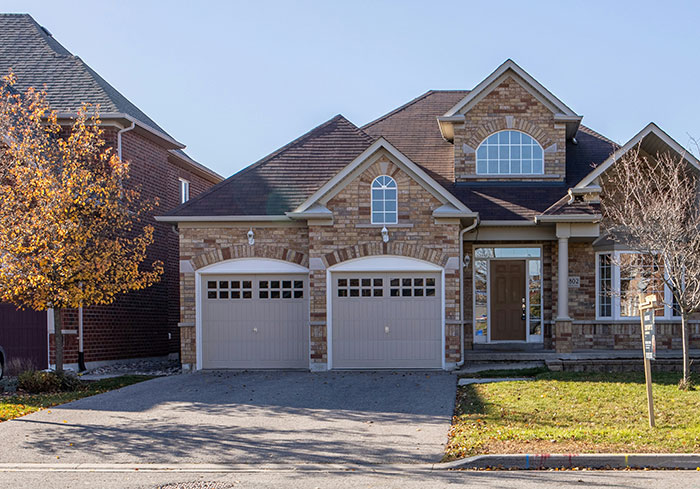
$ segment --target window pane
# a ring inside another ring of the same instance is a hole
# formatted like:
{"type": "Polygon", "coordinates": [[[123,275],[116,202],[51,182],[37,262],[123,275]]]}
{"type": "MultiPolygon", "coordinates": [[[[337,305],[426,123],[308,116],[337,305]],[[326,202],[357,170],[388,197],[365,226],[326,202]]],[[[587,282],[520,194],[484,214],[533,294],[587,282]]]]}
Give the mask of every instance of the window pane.
{"type": "Polygon", "coordinates": [[[373,203],[373,210],[376,212],[384,211],[384,201],[380,200],[375,200],[373,203]]]}
{"type": "Polygon", "coordinates": [[[480,160],[477,162],[477,166],[476,170],[478,174],[485,174],[487,171],[487,162],[484,160],[480,160]]]}
{"type": "Polygon", "coordinates": [[[380,199],[380,200],[384,198],[384,191],[382,190],[372,190],[372,199],[380,199]]]}
{"type": "Polygon", "coordinates": [[[534,173],[538,174],[543,172],[542,165],[542,160],[533,160],[532,169],[532,173],[534,173]]]}
{"type": "Polygon", "coordinates": [[[397,221],[397,213],[395,212],[386,212],[385,215],[385,223],[390,224],[395,224],[397,221]]]}
{"type": "Polygon", "coordinates": [[[377,224],[381,224],[385,222],[384,218],[384,214],[381,212],[376,212],[372,214],[372,222],[377,224]]]}
{"type": "Polygon", "coordinates": [[[498,173],[498,160],[489,160],[488,163],[488,173],[490,174],[494,174],[498,173]]]}
{"type": "Polygon", "coordinates": [[[396,200],[397,195],[396,193],[396,189],[388,189],[384,191],[384,200],[396,200]]]}

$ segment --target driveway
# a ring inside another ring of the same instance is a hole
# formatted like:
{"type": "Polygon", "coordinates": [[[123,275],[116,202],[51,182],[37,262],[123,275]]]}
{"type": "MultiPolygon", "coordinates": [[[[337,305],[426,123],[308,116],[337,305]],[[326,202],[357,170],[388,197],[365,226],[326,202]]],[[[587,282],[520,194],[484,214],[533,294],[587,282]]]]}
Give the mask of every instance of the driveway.
{"type": "Polygon", "coordinates": [[[442,456],[455,402],[456,376],[441,372],[343,372],[321,373],[291,372],[202,372],[156,379],[77,401],[0,424],[0,462],[83,463],[385,463],[437,462],[442,456]]]}

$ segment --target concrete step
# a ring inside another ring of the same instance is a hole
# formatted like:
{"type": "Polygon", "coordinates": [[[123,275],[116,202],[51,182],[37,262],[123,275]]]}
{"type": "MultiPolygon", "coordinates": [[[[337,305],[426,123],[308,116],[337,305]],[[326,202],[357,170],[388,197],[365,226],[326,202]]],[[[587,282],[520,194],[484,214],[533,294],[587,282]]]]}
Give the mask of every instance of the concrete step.
{"type": "Polygon", "coordinates": [[[491,362],[469,363],[464,364],[462,368],[457,371],[458,374],[466,374],[475,373],[492,370],[498,371],[513,370],[521,370],[545,367],[545,361],[526,361],[524,362],[491,362]]]}

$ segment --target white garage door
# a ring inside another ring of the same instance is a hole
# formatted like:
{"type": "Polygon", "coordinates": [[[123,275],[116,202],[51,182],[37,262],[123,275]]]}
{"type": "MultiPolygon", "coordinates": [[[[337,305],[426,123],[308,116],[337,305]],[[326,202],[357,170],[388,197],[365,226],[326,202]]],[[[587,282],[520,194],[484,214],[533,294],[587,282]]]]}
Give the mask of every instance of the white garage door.
{"type": "Polygon", "coordinates": [[[332,273],[332,368],[442,368],[442,335],[441,274],[432,272],[399,272],[365,273],[332,273]]]}
{"type": "Polygon", "coordinates": [[[202,275],[202,368],[208,369],[227,368],[308,368],[309,362],[308,341],[309,337],[308,276],[300,275],[202,275]]]}

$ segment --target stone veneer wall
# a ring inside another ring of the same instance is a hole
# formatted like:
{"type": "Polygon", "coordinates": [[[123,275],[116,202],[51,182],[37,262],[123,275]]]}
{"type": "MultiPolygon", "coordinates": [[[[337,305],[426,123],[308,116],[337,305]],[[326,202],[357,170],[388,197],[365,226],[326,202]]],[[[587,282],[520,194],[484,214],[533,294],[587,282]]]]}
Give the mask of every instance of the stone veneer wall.
{"type": "Polygon", "coordinates": [[[224,225],[202,223],[192,224],[181,223],[179,227],[180,231],[180,260],[191,262],[193,270],[188,270],[184,266],[180,272],[180,307],[181,363],[186,364],[194,364],[196,360],[195,329],[195,270],[209,264],[228,259],[250,257],[271,258],[289,261],[308,267],[308,230],[305,226],[275,225],[228,224],[224,225]],[[247,232],[252,227],[255,234],[255,242],[252,246],[248,244],[247,232]]]}
{"type": "Polygon", "coordinates": [[[452,258],[453,268],[445,269],[446,363],[454,363],[460,360],[459,292],[458,247],[459,224],[437,224],[432,217],[432,211],[443,204],[387,158],[383,157],[364,171],[358,178],[351,182],[328,202],[327,207],[334,212],[334,226],[309,225],[310,260],[319,259],[322,266],[319,270],[312,266],[311,281],[312,286],[311,307],[311,348],[312,362],[323,364],[327,363],[326,268],[346,260],[366,256],[388,254],[412,257],[431,262],[443,267],[451,265],[447,262],[452,258]],[[370,183],[379,175],[390,175],[397,181],[399,218],[397,225],[389,225],[389,243],[383,243],[380,231],[383,225],[372,225],[370,213],[370,183]]]}
{"type": "MultiPolygon", "coordinates": [[[[492,133],[507,129],[513,129],[525,132],[537,140],[544,150],[544,168],[545,178],[549,181],[563,181],[566,174],[566,142],[565,125],[554,121],[553,113],[512,78],[508,77],[497,87],[467,112],[464,124],[455,125],[454,136],[455,176],[457,181],[494,180],[494,177],[476,178],[475,151],[483,140],[492,133]]],[[[533,180],[543,179],[541,177],[532,177],[533,180]]]]}
{"type": "Polygon", "coordinates": [[[269,223],[264,226],[254,225],[255,245],[249,246],[246,234],[251,224],[180,224],[180,244],[181,260],[192,263],[192,270],[181,269],[181,312],[182,364],[194,364],[196,360],[195,329],[195,270],[212,263],[233,258],[250,256],[283,259],[311,268],[310,280],[311,364],[322,370],[327,362],[326,268],[346,260],[373,255],[396,255],[416,258],[445,267],[446,363],[456,363],[460,357],[458,238],[460,226],[457,222],[446,224],[435,223],[431,212],[443,204],[387,158],[383,157],[363,172],[329,201],[327,207],[334,212],[334,225],[321,225],[310,222],[309,227],[282,225],[269,223]],[[398,189],[399,221],[398,225],[389,225],[389,243],[382,242],[381,225],[372,225],[370,217],[370,186],[375,176],[388,174],[396,180],[398,189]]]}

